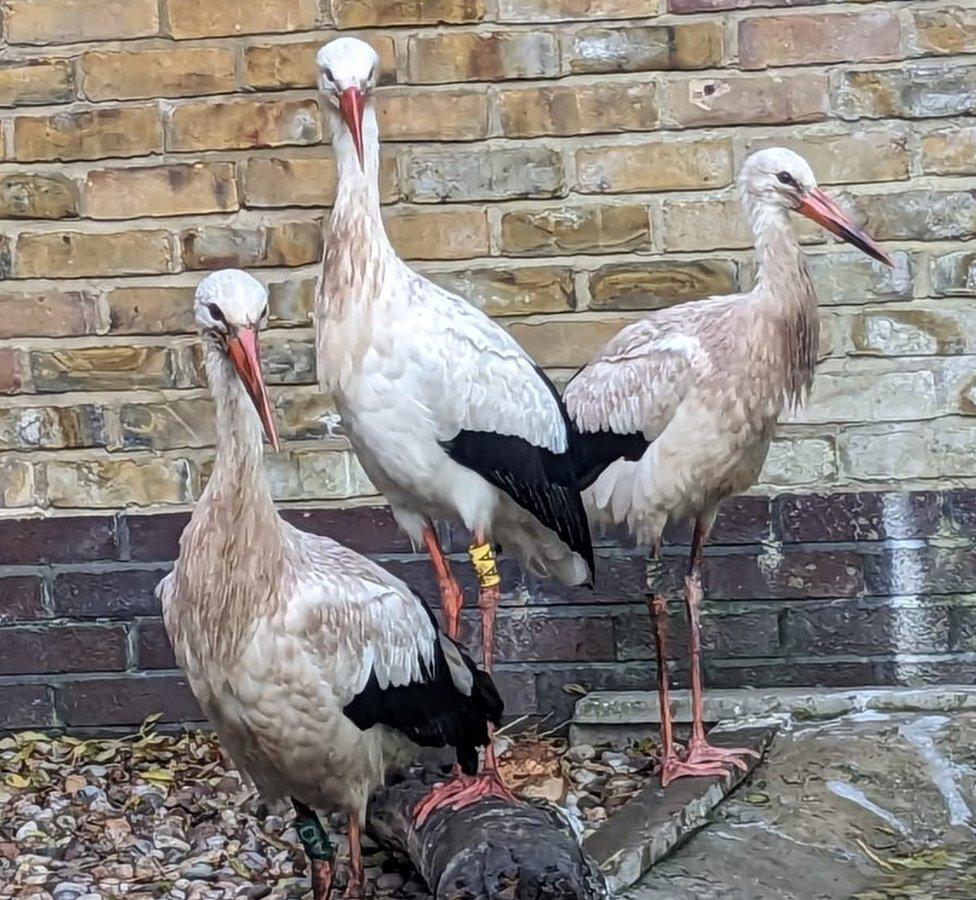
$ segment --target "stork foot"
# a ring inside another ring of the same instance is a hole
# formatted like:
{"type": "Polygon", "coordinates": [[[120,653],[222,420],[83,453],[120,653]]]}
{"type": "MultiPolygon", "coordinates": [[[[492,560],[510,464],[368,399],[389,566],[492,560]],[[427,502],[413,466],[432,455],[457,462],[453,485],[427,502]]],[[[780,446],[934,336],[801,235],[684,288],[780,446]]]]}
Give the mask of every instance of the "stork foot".
{"type": "Polygon", "coordinates": [[[365,900],[369,896],[369,892],[365,877],[361,872],[358,876],[350,871],[347,884],[342,896],[344,900],[365,900]]]}
{"type": "Polygon", "coordinates": [[[446,808],[456,811],[484,799],[498,799],[512,805],[518,805],[521,801],[507,788],[496,769],[486,769],[474,777],[458,772],[448,781],[437,785],[431,791],[414,809],[414,820],[417,827],[421,827],[436,810],[446,808]]]}
{"type": "Polygon", "coordinates": [[[661,787],[666,788],[672,782],[683,777],[706,777],[721,776],[726,774],[727,768],[720,763],[698,762],[690,762],[681,758],[675,753],[661,760],[659,770],[661,787]]]}
{"type": "Polygon", "coordinates": [[[697,766],[706,765],[718,765],[723,767],[734,766],[745,772],[749,767],[744,757],[751,756],[758,759],[759,753],[749,748],[727,748],[717,747],[709,743],[705,737],[697,737],[693,734],[683,758],[683,763],[697,766]]]}

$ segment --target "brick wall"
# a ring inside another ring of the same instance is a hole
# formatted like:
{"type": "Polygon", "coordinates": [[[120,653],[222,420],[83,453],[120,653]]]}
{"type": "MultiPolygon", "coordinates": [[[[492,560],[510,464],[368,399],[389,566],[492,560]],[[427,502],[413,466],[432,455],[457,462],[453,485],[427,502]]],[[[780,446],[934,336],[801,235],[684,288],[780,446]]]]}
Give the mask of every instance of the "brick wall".
{"type": "MultiPolygon", "coordinates": [[[[379,104],[384,140],[383,196],[393,243],[421,269],[490,310],[558,377],[570,371],[626,320],[659,306],[751,285],[752,256],[731,183],[749,149],[784,142],[807,155],[823,183],[886,245],[899,264],[889,272],[801,224],[824,305],[824,353],[810,405],[783,424],[755,497],[734,508],[763,533],[717,547],[710,585],[729,636],[716,639],[714,680],[892,680],[958,673],[967,651],[965,548],[972,538],[971,494],[976,426],[976,198],[976,11],[970,2],[818,2],[811,0],[2,0],[0,8],[0,520],[0,675],[14,719],[49,718],[55,682],[59,717],[79,725],[111,700],[151,706],[171,677],[148,589],[172,557],[177,517],[199,492],[210,466],[212,422],[189,312],[193,286],[205,270],[230,265],[251,269],[271,286],[273,322],[265,350],[286,449],[268,462],[279,499],[293,507],[377,502],[315,382],[309,314],[322,228],[336,178],[312,87],[314,49],[340,29],[370,39],[385,61],[379,104]],[[924,534],[835,533],[848,509],[872,509],[881,520],[934,503],[924,534]],[[833,508],[821,503],[808,536],[782,533],[783,492],[840,494],[833,508]],[[919,602],[940,637],[912,639],[919,602]],[[876,642],[850,637],[832,618],[873,628],[876,642]],[[117,689],[118,672],[161,672],[117,689]],[[761,666],[719,665],[728,646],[730,659],[767,659],[761,666]],[[930,672],[916,656],[941,653],[930,672]],[[824,666],[820,642],[840,656],[824,666]],[[742,577],[726,594],[720,580],[742,577]]],[[[551,662],[531,676],[509,671],[517,707],[566,699],[556,682],[646,678],[627,646],[636,568],[594,596],[531,592],[509,600],[545,599],[531,615],[510,614],[511,627],[566,642],[551,652],[511,637],[519,655],[551,662]]],[[[340,530],[369,543],[369,513],[358,512],[340,530]]],[[[309,522],[333,528],[336,514],[321,512],[309,522]]],[[[392,536],[376,552],[405,552],[392,536]]]]}

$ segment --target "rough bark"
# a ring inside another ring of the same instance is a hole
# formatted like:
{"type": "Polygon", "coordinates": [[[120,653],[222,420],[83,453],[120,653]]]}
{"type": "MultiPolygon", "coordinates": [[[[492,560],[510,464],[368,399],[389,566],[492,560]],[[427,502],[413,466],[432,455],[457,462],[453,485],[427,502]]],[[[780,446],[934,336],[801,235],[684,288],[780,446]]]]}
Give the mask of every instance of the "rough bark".
{"type": "Polygon", "coordinates": [[[408,856],[429,887],[436,900],[474,900],[479,897],[494,900],[594,900],[608,896],[596,864],[584,854],[565,816],[544,802],[511,806],[497,800],[484,800],[456,812],[449,809],[438,810],[418,830],[413,821],[412,810],[442,775],[414,771],[407,779],[378,791],[370,803],[366,830],[379,842],[408,856]]]}

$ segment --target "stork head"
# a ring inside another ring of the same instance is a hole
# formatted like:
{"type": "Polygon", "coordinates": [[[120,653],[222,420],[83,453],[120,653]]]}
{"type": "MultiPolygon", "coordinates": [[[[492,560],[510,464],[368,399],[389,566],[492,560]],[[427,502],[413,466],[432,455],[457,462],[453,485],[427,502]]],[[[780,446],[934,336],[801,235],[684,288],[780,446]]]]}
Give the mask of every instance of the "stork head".
{"type": "Polygon", "coordinates": [[[364,162],[362,127],[363,112],[376,82],[379,64],[379,57],[375,50],[365,42],[351,37],[341,37],[324,45],[317,53],[318,85],[330,115],[339,117],[350,132],[361,166],[364,162]]]}
{"type": "Polygon", "coordinates": [[[818,186],[811,167],[803,157],[791,150],[784,148],[770,148],[755,152],[746,159],[739,174],[739,186],[746,206],[771,205],[793,210],[819,224],[838,237],[888,266],[895,265],[886,252],[867,234],[818,186]]]}
{"type": "Polygon", "coordinates": [[[276,451],[279,447],[278,437],[260,361],[259,330],[267,320],[268,296],[263,284],[241,270],[227,269],[214,272],[203,279],[198,286],[195,295],[195,318],[202,335],[212,343],[230,362],[254,405],[268,440],[276,451]]]}

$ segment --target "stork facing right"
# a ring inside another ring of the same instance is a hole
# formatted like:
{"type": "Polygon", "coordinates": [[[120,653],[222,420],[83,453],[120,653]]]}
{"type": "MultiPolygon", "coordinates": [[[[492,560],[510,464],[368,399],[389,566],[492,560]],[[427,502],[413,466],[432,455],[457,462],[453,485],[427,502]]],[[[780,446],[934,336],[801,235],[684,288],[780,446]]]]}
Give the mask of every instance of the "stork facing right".
{"type": "Polygon", "coordinates": [[[655,630],[662,729],[661,785],[681,776],[721,774],[729,763],[745,767],[741,752],[713,747],[704,737],[700,665],[699,610],[702,594],[700,574],[703,547],[722,499],[751,487],[759,477],[780,412],[801,402],[811,385],[818,354],[819,321],[816,291],[790,218],[791,210],[802,214],[884,264],[894,263],[819,187],[807,162],[789,149],[775,148],[756,152],[746,160],[738,177],[742,203],[755,240],[758,268],[755,288],[747,292],[664,309],[622,329],[570,383],[563,401],[580,433],[576,451],[581,482],[592,485],[585,496],[603,522],[623,523],[641,544],[653,548],[647,579],[655,630]],[[669,520],[695,519],[685,598],[689,618],[693,730],[685,756],[674,755],[666,667],[666,602],[657,588],[661,534],[669,520]]]}

